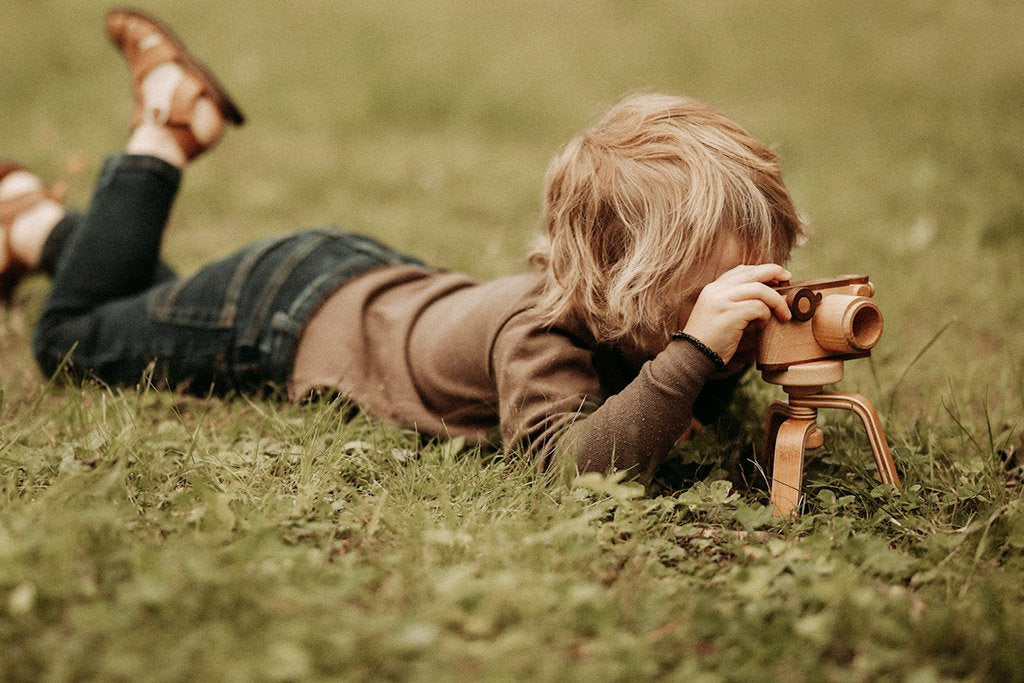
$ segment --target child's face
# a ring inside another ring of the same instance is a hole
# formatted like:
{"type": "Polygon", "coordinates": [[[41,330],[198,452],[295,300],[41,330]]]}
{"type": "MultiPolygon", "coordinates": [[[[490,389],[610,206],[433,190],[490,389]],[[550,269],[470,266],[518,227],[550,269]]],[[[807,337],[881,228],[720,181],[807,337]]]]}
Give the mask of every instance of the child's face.
{"type": "MultiPolygon", "coordinates": [[[[693,291],[682,296],[677,311],[676,329],[684,329],[699,296],[704,287],[717,279],[726,272],[744,263],[744,249],[739,239],[730,235],[724,239],[717,254],[717,258],[711,259],[692,281],[697,286],[693,291]]],[[[753,362],[756,351],[758,330],[751,326],[744,333],[734,355],[729,364],[730,371],[739,370],[753,362]]]]}
{"type": "Polygon", "coordinates": [[[694,290],[681,296],[681,300],[677,308],[677,318],[676,329],[683,330],[700,294],[704,287],[717,279],[726,272],[739,265],[743,264],[744,251],[741,243],[736,237],[729,235],[723,240],[716,257],[709,260],[690,282],[694,285],[694,290]]]}

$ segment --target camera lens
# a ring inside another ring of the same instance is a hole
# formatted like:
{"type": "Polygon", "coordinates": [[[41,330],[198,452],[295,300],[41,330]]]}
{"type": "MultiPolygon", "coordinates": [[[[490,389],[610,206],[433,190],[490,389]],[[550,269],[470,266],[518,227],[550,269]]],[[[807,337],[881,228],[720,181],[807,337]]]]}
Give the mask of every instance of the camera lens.
{"type": "Polygon", "coordinates": [[[876,344],[880,337],[882,329],[882,318],[878,308],[873,304],[869,306],[860,306],[853,313],[850,328],[851,328],[850,345],[859,350],[869,350],[876,344]]]}
{"type": "Polygon", "coordinates": [[[836,294],[824,296],[812,320],[812,330],[816,341],[824,349],[840,353],[858,353],[870,350],[879,340],[882,330],[882,315],[876,304],[870,299],[866,297],[836,294]]]}

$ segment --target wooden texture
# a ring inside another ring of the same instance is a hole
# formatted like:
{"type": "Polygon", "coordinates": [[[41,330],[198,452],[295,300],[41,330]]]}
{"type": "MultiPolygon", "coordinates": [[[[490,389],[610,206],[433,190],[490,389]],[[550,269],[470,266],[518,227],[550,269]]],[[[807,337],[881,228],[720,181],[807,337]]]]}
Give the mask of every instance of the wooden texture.
{"type": "Polygon", "coordinates": [[[842,381],[844,374],[844,367],[842,361],[825,360],[795,365],[781,370],[765,371],[761,375],[766,382],[785,386],[788,393],[796,393],[790,389],[798,387],[817,387],[842,381]]]}
{"type": "Polygon", "coordinates": [[[870,285],[869,276],[861,274],[855,274],[851,275],[844,275],[833,278],[819,278],[794,282],[784,282],[774,285],[773,289],[784,295],[802,288],[808,288],[820,291],[830,288],[844,288],[862,285],[870,285]]]}
{"type": "Polygon", "coordinates": [[[854,412],[861,420],[865,427],[878,472],[878,477],[881,482],[899,487],[901,483],[877,412],[870,400],[859,394],[848,392],[828,392],[809,396],[790,396],[790,403],[793,407],[844,409],[854,412]]]}
{"type": "Polygon", "coordinates": [[[870,297],[874,289],[867,276],[845,276],[831,280],[816,280],[778,285],[774,288],[786,298],[794,313],[794,320],[784,323],[773,317],[759,336],[757,359],[758,367],[763,370],[781,370],[794,365],[826,359],[843,360],[866,356],[881,336],[883,322],[881,312],[870,297]]]}
{"type": "Polygon", "coordinates": [[[812,450],[820,448],[824,445],[824,440],[825,436],[823,431],[819,428],[815,427],[806,436],[804,444],[806,450],[812,450]]]}
{"type": "Polygon", "coordinates": [[[866,297],[850,295],[832,294],[823,297],[811,321],[812,333],[817,343],[826,350],[845,354],[869,351],[877,343],[882,331],[882,318],[880,310],[872,300],[866,297]]]}
{"type": "Polygon", "coordinates": [[[771,495],[771,499],[774,515],[790,514],[797,506],[801,495],[805,441],[816,425],[814,418],[804,419],[790,418],[780,426],[775,441],[771,495]]]}
{"type": "Polygon", "coordinates": [[[771,468],[771,499],[774,515],[787,515],[798,507],[801,491],[805,450],[823,445],[823,435],[816,425],[817,410],[826,408],[850,410],[860,418],[865,428],[877,470],[879,480],[883,483],[899,487],[901,483],[876,410],[868,399],[858,394],[845,392],[827,392],[807,395],[791,394],[788,403],[775,402],[768,410],[763,463],[771,468]]]}

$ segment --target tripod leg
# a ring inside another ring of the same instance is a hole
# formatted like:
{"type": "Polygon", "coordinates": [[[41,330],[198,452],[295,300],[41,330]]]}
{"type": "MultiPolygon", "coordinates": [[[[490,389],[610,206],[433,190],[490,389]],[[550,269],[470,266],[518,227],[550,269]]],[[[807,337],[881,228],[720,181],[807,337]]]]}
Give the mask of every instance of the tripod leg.
{"type": "Polygon", "coordinates": [[[780,402],[774,402],[768,409],[766,420],[765,436],[762,450],[757,460],[757,466],[764,476],[766,481],[770,486],[770,481],[776,445],[776,441],[779,429],[790,416],[788,404],[780,402]]]}
{"type": "Polygon", "coordinates": [[[901,483],[877,413],[872,403],[861,395],[849,393],[845,395],[853,412],[858,415],[864,424],[878,471],[880,482],[894,485],[899,487],[901,483]]]}
{"type": "Polygon", "coordinates": [[[831,392],[816,395],[796,398],[792,401],[796,405],[817,408],[847,409],[855,413],[861,420],[865,428],[876,464],[880,481],[900,487],[900,480],[877,413],[872,403],[862,395],[848,392],[831,392]]]}
{"type": "Polygon", "coordinates": [[[815,419],[789,418],[779,427],[774,446],[774,460],[772,474],[771,499],[775,516],[784,515],[793,511],[798,504],[801,492],[805,443],[808,434],[815,426],[815,419]]]}

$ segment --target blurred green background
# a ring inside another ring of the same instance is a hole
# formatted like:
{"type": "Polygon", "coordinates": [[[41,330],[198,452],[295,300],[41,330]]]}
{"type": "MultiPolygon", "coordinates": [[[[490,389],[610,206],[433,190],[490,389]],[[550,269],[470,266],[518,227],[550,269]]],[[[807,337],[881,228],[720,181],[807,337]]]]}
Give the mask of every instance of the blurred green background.
{"type": "MultiPolygon", "coordinates": [[[[938,391],[961,392],[996,406],[1013,392],[1014,412],[1021,406],[1024,288],[1021,271],[1024,171],[1024,6],[1014,2],[937,3],[698,2],[334,2],[308,0],[271,7],[263,3],[148,2],[141,5],[169,21],[219,74],[250,116],[250,124],[190,170],[167,241],[168,258],[187,271],[256,237],[331,222],[374,234],[433,263],[487,277],[520,270],[523,252],[536,227],[541,181],[548,158],[567,140],[626,92],[661,91],[697,96],[718,106],[782,154],[787,182],[813,230],[813,238],[792,260],[799,277],[867,271],[876,283],[887,331],[874,359],[879,383],[857,384],[866,391],[895,392],[902,407],[930,415],[938,391]],[[932,337],[949,323],[950,327],[896,388],[895,381],[932,337]]],[[[3,155],[24,161],[50,179],[58,176],[68,154],[80,154],[88,170],[74,187],[73,200],[84,203],[101,158],[124,143],[131,104],[126,69],[101,32],[106,3],[6,0],[0,10],[3,155]]],[[[855,384],[865,371],[850,367],[855,384]]]]}

